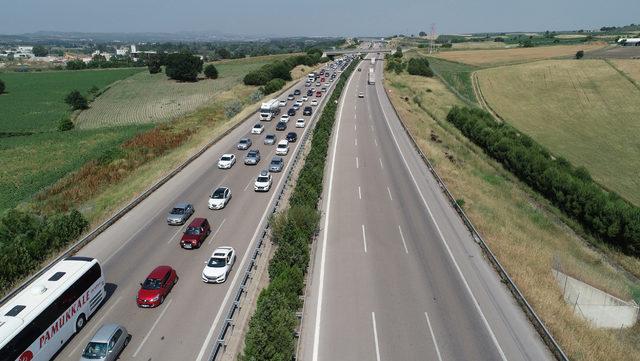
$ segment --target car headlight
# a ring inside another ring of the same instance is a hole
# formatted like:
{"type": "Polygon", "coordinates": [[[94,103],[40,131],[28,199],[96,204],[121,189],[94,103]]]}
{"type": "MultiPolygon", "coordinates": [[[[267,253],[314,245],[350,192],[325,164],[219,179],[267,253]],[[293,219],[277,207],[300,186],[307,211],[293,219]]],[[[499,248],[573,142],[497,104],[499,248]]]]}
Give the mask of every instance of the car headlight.
{"type": "Polygon", "coordinates": [[[155,297],[150,300],[152,301],[158,301],[160,297],[158,294],[156,297],[155,295],[155,297]]]}

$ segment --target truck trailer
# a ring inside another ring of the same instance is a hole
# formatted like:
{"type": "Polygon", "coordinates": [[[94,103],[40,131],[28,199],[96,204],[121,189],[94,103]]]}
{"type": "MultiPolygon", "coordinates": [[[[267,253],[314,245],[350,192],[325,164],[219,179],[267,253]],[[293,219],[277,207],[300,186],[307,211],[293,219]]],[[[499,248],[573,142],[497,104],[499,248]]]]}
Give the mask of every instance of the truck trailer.
{"type": "Polygon", "coordinates": [[[278,99],[272,99],[272,100],[262,103],[261,107],[260,108],[259,116],[261,121],[269,121],[276,115],[280,112],[279,103],[278,99]]]}
{"type": "Polygon", "coordinates": [[[368,84],[372,85],[375,84],[375,73],[372,71],[371,70],[368,74],[368,84]]]}

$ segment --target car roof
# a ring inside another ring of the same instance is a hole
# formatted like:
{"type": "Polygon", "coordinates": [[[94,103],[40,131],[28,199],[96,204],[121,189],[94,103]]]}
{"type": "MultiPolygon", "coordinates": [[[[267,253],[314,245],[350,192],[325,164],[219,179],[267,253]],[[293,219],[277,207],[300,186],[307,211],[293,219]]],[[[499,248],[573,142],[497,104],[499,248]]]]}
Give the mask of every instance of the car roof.
{"type": "Polygon", "coordinates": [[[285,139],[281,140],[278,143],[278,145],[288,145],[288,141],[285,139]]]}
{"type": "Polygon", "coordinates": [[[248,138],[242,138],[241,137],[240,142],[244,142],[249,141],[251,140],[248,138]]]}
{"type": "Polygon", "coordinates": [[[233,249],[232,247],[224,246],[223,247],[219,247],[215,249],[211,256],[212,257],[216,256],[216,253],[223,253],[225,257],[229,252],[233,251],[233,249]]]}
{"type": "Polygon", "coordinates": [[[171,267],[166,265],[162,265],[155,268],[147,277],[147,278],[160,279],[165,275],[167,271],[171,270],[171,267]]]}
{"type": "Polygon", "coordinates": [[[203,225],[206,220],[206,218],[194,218],[189,225],[191,227],[199,227],[203,225]]]}
{"type": "Polygon", "coordinates": [[[268,170],[261,170],[259,175],[262,176],[269,176],[269,174],[268,170]]]}
{"type": "Polygon", "coordinates": [[[234,155],[235,154],[228,153],[227,154],[223,154],[221,157],[221,158],[224,157],[233,157],[234,155]]]}
{"type": "Polygon", "coordinates": [[[275,161],[277,161],[282,162],[283,160],[283,158],[279,156],[275,156],[272,158],[272,162],[275,161]]]}
{"type": "Polygon", "coordinates": [[[101,327],[98,330],[90,340],[89,342],[103,343],[107,343],[110,341],[111,337],[118,329],[122,328],[122,326],[115,324],[106,324],[101,327]]]}
{"type": "Polygon", "coordinates": [[[190,205],[188,204],[190,203],[185,202],[180,202],[176,204],[175,205],[173,208],[185,208],[190,205]]]}

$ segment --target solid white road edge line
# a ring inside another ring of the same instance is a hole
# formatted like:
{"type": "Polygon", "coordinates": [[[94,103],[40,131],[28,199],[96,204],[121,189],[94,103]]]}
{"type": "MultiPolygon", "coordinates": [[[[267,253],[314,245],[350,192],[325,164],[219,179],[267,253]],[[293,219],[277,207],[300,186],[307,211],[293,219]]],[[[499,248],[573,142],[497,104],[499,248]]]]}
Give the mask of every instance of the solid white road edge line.
{"type": "Polygon", "coordinates": [[[502,360],[507,361],[507,359],[497,339],[469,285],[456,260],[438,225],[432,212],[426,201],[425,197],[419,187],[414,175],[410,168],[402,150],[399,145],[398,141],[394,132],[389,123],[388,117],[380,100],[380,95],[378,87],[376,87],[376,93],[378,96],[378,100],[385,119],[385,123],[392,135],[395,144],[411,177],[413,182],[428,213],[434,225],[441,240],[445,246],[446,250],[456,269],[464,285],[472,300],[474,305],[490,335],[490,336],[500,355],[502,360]]]}
{"type": "Polygon", "coordinates": [[[327,203],[321,248],[320,272],[319,279],[318,298],[316,310],[313,345],[312,358],[313,361],[317,361],[318,359],[320,328],[323,294],[323,293],[326,253],[328,230],[331,206],[331,202],[334,172],[335,168],[336,150],[338,142],[341,122],[342,118],[342,111],[347,94],[347,90],[353,78],[353,72],[344,88],[345,91],[342,97],[338,114],[338,118],[336,126],[336,132],[334,140],[333,149],[329,175],[329,184],[327,194],[327,203]]]}
{"type": "Polygon", "coordinates": [[[132,356],[132,357],[136,357],[139,352],[144,345],[147,340],[165,313],[167,311],[173,300],[174,299],[170,299],[164,306],[164,308],[145,336],[140,344],[132,356]]]}
{"type": "Polygon", "coordinates": [[[372,320],[374,337],[376,356],[376,360],[379,361],[381,360],[380,355],[378,337],[376,324],[375,313],[373,312],[371,313],[372,317],[372,320]]]}
{"type": "Polygon", "coordinates": [[[435,336],[434,332],[431,325],[429,317],[427,312],[425,310],[425,315],[430,334],[436,351],[437,356],[439,361],[442,361],[441,353],[440,352],[435,336]]]}

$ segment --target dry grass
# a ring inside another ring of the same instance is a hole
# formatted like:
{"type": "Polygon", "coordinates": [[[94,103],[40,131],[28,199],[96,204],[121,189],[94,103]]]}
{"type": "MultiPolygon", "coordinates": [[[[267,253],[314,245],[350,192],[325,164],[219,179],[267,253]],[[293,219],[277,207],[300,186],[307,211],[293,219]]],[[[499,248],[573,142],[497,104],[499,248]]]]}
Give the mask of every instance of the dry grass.
{"type": "Polygon", "coordinates": [[[480,42],[469,42],[453,43],[452,49],[459,50],[485,49],[502,49],[510,47],[503,42],[487,41],[482,41],[480,42]]]}
{"type": "Polygon", "coordinates": [[[586,36],[588,35],[578,34],[558,34],[560,35],[555,35],[555,38],[562,39],[580,39],[588,37],[586,36]]]}
{"type": "MultiPolygon", "coordinates": [[[[455,196],[465,200],[465,209],[492,249],[572,360],[640,360],[640,350],[634,330],[612,331],[593,329],[575,315],[562,299],[561,291],[551,272],[553,266],[560,266],[565,272],[628,300],[633,286],[621,271],[610,265],[605,256],[589,247],[559,220],[558,213],[545,201],[529,190],[443,119],[452,105],[461,103],[439,80],[403,75],[388,74],[384,85],[391,90],[391,98],[402,118],[455,196]],[[431,132],[435,133],[441,142],[430,141],[431,132]]],[[[638,259],[628,259],[636,267],[640,267],[638,259]]]]}
{"type": "Polygon", "coordinates": [[[637,142],[640,137],[640,90],[603,60],[552,60],[518,65],[481,70],[477,72],[478,80],[483,95],[489,106],[502,118],[526,133],[558,155],[565,157],[575,165],[586,167],[595,180],[634,203],[640,206],[640,178],[636,177],[640,169],[640,149],[637,142]]]}
{"type": "Polygon", "coordinates": [[[452,61],[464,63],[479,66],[491,66],[525,62],[544,59],[560,57],[573,56],[579,50],[589,51],[599,49],[607,45],[604,43],[589,43],[591,44],[571,45],[563,45],[539,47],[489,50],[477,50],[442,52],[434,56],[452,61]]]}
{"type": "Polygon", "coordinates": [[[623,72],[623,73],[637,83],[640,83],[640,59],[609,59],[608,61],[612,64],[619,70],[623,72]]]}

